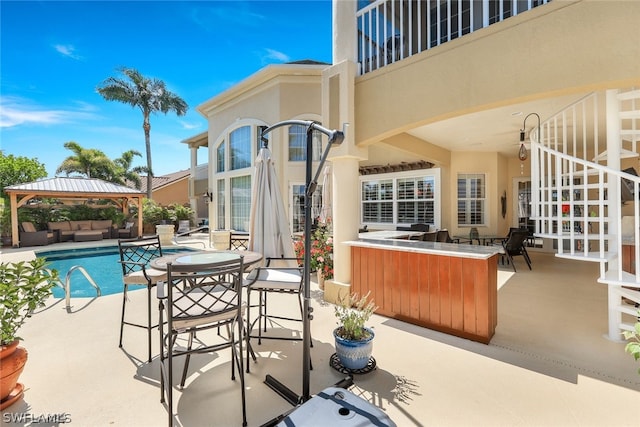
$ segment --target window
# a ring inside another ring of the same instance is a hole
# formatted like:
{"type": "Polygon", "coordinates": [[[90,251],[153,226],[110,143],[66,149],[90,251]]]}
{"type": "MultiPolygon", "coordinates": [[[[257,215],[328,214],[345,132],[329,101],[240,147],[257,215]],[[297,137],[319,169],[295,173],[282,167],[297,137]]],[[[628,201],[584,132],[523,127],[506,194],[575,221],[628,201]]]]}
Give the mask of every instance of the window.
{"type": "MultiPolygon", "coordinates": [[[[301,125],[294,125],[289,127],[289,161],[306,161],[306,140],[307,138],[306,127],[301,125]]],[[[313,161],[319,161],[322,153],[322,141],[320,132],[314,130],[312,137],[313,161]]]]}
{"type": "Polygon", "coordinates": [[[292,193],[291,195],[292,201],[291,205],[292,209],[290,214],[292,219],[292,233],[300,232],[304,231],[305,210],[305,205],[304,201],[305,197],[305,185],[295,184],[291,188],[292,193]]]}
{"type": "Polygon", "coordinates": [[[393,180],[387,179],[388,180],[368,181],[362,183],[362,192],[361,196],[362,202],[362,222],[367,223],[371,222],[376,223],[393,223],[393,180]]]}
{"type": "Polygon", "coordinates": [[[241,123],[235,128],[230,129],[226,134],[220,136],[219,144],[215,146],[213,164],[214,171],[209,181],[215,184],[215,209],[212,213],[212,227],[219,229],[234,229],[240,231],[248,231],[251,200],[251,179],[253,160],[257,152],[255,145],[263,126],[259,123],[251,124],[241,123]]]}
{"type": "Polygon", "coordinates": [[[458,226],[485,225],[485,210],[486,203],[485,174],[458,174],[458,226]]]}
{"type": "Polygon", "coordinates": [[[249,224],[251,201],[251,176],[239,176],[231,179],[231,186],[230,190],[231,202],[231,229],[239,231],[249,231],[249,224]]]}
{"type": "Polygon", "coordinates": [[[216,172],[224,172],[225,170],[225,141],[223,140],[219,145],[216,150],[216,172]]]}
{"type": "Polygon", "coordinates": [[[435,208],[434,193],[435,180],[434,177],[421,177],[419,178],[411,178],[399,179],[397,183],[398,217],[398,222],[403,223],[420,223],[435,224],[434,206],[435,208]]]}
{"type": "Polygon", "coordinates": [[[439,206],[439,169],[424,170],[403,172],[390,174],[370,175],[361,178],[361,223],[366,224],[395,225],[407,225],[415,223],[425,223],[439,226],[440,221],[439,206]]]}
{"type": "Polygon", "coordinates": [[[231,170],[235,170],[250,167],[252,162],[251,161],[251,126],[243,126],[231,132],[229,136],[230,158],[231,170]]]}
{"type": "Polygon", "coordinates": [[[225,187],[226,181],[223,179],[219,179],[217,182],[217,227],[219,229],[226,229],[225,222],[225,187]]]}

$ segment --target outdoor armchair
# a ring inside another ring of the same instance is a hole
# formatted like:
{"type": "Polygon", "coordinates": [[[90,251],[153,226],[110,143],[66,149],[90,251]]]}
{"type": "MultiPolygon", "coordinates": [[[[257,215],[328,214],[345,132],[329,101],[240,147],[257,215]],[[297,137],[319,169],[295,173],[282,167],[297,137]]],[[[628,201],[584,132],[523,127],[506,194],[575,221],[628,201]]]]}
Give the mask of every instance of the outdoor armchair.
{"type": "Polygon", "coordinates": [[[57,242],[57,233],[52,231],[42,230],[40,231],[36,229],[32,222],[22,222],[20,225],[19,235],[20,247],[31,246],[42,246],[57,242]]]}
{"type": "Polygon", "coordinates": [[[437,231],[436,241],[438,242],[451,243],[459,243],[459,239],[453,239],[451,238],[447,229],[442,229],[437,231]]]}
{"type": "Polygon", "coordinates": [[[139,233],[137,224],[133,222],[126,222],[122,227],[118,228],[119,227],[114,227],[113,232],[113,237],[121,239],[128,238],[132,238],[137,237],[139,233]]]}

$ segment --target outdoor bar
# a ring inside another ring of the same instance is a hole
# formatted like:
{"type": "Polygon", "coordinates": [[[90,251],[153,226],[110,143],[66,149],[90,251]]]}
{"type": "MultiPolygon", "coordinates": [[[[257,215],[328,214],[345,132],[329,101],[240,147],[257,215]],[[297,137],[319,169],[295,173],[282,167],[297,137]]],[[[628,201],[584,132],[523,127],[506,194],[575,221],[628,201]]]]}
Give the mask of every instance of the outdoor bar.
{"type": "Polygon", "coordinates": [[[369,292],[378,308],[376,313],[385,316],[483,343],[489,343],[494,334],[497,323],[497,262],[500,251],[498,247],[391,239],[377,239],[361,238],[356,241],[344,242],[351,247],[352,265],[351,291],[362,295],[369,292]]]}

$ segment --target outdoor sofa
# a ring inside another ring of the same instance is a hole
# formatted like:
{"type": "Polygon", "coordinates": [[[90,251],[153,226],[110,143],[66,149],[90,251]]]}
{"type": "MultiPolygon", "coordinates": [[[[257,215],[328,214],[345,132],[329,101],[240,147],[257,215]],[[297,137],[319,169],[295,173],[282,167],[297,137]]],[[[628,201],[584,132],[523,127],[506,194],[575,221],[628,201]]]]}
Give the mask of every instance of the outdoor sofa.
{"type": "Polygon", "coordinates": [[[78,241],[100,240],[112,238],[112,220],[81,220],[79,221],[59,221],[47,223],[49,231],[57,231],[59,236],[59,241],[63,242],[71,240],[78,241]]]}

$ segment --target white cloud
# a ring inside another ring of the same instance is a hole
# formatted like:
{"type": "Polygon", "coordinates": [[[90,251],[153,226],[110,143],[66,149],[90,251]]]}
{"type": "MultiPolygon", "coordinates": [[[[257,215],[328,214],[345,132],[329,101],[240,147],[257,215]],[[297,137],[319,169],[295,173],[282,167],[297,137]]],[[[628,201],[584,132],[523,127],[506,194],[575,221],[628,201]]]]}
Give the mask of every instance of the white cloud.
{"type": "Polygon", "coordinates": [[[81,60],[82,58],[81,56],[76,53],[75,54],[76,50],[73,45],[64,45],[58,44],[53,46],[56,51],[62,55],[76,60],[81,60]]]}
{"type": "Polygon", "coordinates": [[[201,124],[199,123],[190,123],[183,121],[179,121],[183,128],[183,129],[190,130],[197,129],[201,127],[201,124]]]}
{"type": "Polygon", "coordinates": [[[272,49],[266,48],[266,55],[263,56],[263,63],[268,63],[273,61],[286,62],[290,61],[290,60],[289,56],[281,52],[272,49]]]}
{"type": "Polygon", "coordinates": [[[67,123],[83,119],[96,117],[91,113],[87,112],[92,110],[86,107],[90,104],[81,105],[82,109],[50,109],[35,105],[24,99],[16,97],[0,97],[0,128],[7,128],[27,124],[40,124],[45,125],[67,123]]]}

